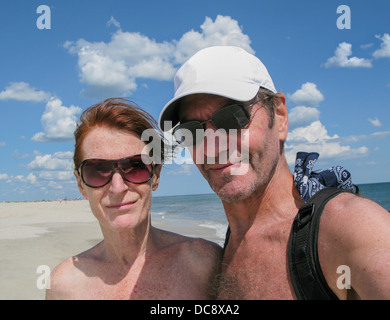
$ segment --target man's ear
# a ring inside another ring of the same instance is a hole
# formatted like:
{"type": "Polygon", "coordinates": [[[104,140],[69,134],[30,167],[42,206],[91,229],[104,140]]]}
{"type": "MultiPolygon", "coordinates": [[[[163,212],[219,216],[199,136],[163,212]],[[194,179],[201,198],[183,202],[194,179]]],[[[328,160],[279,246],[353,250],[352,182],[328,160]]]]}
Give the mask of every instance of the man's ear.
{"type": "Polygon", "coordinates": [[[80,176],[77,170],[74,170],[74,174],[76,178],[79,190],[82,195],[86,198],[87,198],[87,194],[85,189],[85,185],[84,185],[80,176]]]}
{"type": "Polygon", "coordinates": [[[154,171],[152,179],[152,190],[155,191],[157,190],[159,183],[160,179],[160,175],[162,167],[162,165],[156,165],[154,169],[154,171]]]}
{"type": "Polygon", "coordinates": [[[278,128],[280,141],[285,141],[287,137],[288,131],[288,112],[286,104],[286,99],[285,95],[281,92],[279,92],[278,95],[278,99],[275,101],[279,102],[275,108],[275,118],[278,128]]]}

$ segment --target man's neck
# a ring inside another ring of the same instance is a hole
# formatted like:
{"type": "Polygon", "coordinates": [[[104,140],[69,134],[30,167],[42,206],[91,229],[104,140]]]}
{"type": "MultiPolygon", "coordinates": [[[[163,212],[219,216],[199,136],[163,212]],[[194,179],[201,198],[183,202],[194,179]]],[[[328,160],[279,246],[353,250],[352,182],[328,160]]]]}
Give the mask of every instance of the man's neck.
{"type": "Polygon", "coordinates": [[[288,168],[287,163],[277,169],[267,186],[254,192],[251,196],[243,200],[229,203],[222,201],[232,234],[236,236],[244,235],[254,224],[271,222],[277,220],[293,219],[296,214],[299,207],[304,203],[294,185],[293,176],[288,168]]]}

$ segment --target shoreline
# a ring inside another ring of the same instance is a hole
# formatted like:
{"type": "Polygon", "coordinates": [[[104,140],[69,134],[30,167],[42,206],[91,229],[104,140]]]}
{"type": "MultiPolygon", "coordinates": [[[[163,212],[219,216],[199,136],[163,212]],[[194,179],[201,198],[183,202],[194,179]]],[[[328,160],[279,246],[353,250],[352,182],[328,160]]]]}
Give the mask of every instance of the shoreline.
{"type": "MultiPolygon", "coordinates": [[[[0,300],[14,299],[19,300],[40,300],[45,298],[45,290],[38,288],[44,273],[39,267],[54,269],[54,267],[69,257],[76,255],[92,247],[103,239],[99,224],[90,210],[88,200],[67,200],[69,201],[31,202],[18,202],[0,203],[0,263],[0,300]]],[[[194,221],[171,219],[158,220],[152,217],[152,225],[157,228],[177,233],[191,237],[199,237],[215,242],[220,242],[215,229],[199,225],[194,221]]]]}

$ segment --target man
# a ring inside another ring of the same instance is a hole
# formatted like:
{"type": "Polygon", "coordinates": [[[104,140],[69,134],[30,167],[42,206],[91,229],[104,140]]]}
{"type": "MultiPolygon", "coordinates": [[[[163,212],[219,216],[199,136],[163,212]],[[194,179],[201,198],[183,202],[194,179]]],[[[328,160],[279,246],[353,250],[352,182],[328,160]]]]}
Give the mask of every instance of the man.
{"type": "MultiPolygon", "coordinates": [[[[288,265],[288,244],[293,222],[299,209],[304,203],[294,183],[294,178],[288,167],[283,148],[288,132],[288,116],[285,94],[277,92],[267,70],[260,60],[240,48],[224,46],[207,48],[198,52],[181,67],[175,77],[175,96],[162,110],[159,121],[160,127],[165,131],[180,123],[173,131],[176,139],[188,147],[199,170],[222,201],[232,234],[225,249],[219,288],[219,299],[294,299],[299,296],[294,290],[288,265]],[[229,130],[225,136],[218,133],[234,128],[233,134],[229,130]]],[[[323,211],[318,234],[318,259],[324,280],[331,291],[338,299],[390,299],[390,215],[386,210],[370,200],[361,198],[351,193],[342,193],[330,200],[323,211]],[[346,286],[340,286],[340,265],[351,277],[346,286]]]]}

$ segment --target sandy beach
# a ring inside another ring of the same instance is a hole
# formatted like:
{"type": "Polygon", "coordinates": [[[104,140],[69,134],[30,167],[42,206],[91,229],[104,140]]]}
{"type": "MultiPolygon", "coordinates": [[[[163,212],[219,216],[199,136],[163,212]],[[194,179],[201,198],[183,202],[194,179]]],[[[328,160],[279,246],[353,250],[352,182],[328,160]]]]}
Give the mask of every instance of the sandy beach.
{"type": "MultiPolygon", "coordinates": [[[[52,270],[57,265],[67,258],[86,250],[102,240],[102,236],[98,222],[90,211],[88,201],[84,200],[76,201],[29,202],[7,203],[0,203],[0,299],[45,299],[45,289],[40,289],[43,285],[45,276],[48,269],[52,270]]],[[[152,224],[159,228],[193,237],[200,237],[217,242],[215,230],[199,226],[195,223],[190,226],[188,221],[182,221],[156,220],[152,219],[152,224]]]]}

